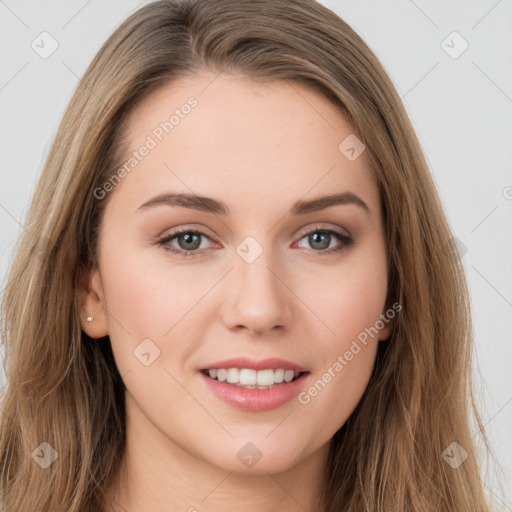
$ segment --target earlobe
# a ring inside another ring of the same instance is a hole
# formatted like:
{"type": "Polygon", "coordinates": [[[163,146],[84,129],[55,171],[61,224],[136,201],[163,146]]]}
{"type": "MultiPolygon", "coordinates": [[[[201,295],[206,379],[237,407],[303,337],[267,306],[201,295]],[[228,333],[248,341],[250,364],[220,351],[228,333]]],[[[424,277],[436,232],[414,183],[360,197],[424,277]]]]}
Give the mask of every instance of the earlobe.
{"type": "Polygon", "coordinates": [[[385,303],[384,309],[380,316],[383,326],[379,331],[378,338],[379,341],[388,341],[392,334],[397,323],[399,311],[402,309],[401,305],[394,299],[388,296],[385,303]]]}
{"type": "Polygon", "coordinates": [[[378,337],[378,341],[387,341],[391,335],[397,319],[387,317],[387,311],[380,316],[385,318],[383,318],[382,322],[385,325],[380,329],[378,337]]]}
{"type": "Polygon", "coordinates": [[[387,324],[380,330],[378,338],[379,341],[387,341],[391,335],[393,329],[394,323],[395,322],[389,322],[391,323],[387,324]]]}
{"type": "Polygon", "coordinates": [[[80,274],[76,292],[78,308],[81,326],[84,332],[92,338],[100,338],[108,335],[108,317],[106,310],[102,284],[101,277],[98,269],[83,270],[80,274]]]}

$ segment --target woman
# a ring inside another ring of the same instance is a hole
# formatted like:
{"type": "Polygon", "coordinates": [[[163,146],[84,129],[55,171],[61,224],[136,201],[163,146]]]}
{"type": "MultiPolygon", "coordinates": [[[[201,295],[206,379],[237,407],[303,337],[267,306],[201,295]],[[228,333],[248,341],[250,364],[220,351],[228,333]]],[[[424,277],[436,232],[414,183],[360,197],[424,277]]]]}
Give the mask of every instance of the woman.
{"type": "Polygon", "coordinates": [[[162,0],[143,7],[117,28],[92,62],[66,111],[36,190],[5,293],[3,331],[7,380],[0,431],[1,505],[3,511],[277,510],[346,511],[487,511],[469,424],[471,412],[486,439],[472,396],[470,376],[471,331],[468,298],[463,269],[420,146],[398,96],[380,63],[354,31],[328,9],[310,0],[162,0]]]}

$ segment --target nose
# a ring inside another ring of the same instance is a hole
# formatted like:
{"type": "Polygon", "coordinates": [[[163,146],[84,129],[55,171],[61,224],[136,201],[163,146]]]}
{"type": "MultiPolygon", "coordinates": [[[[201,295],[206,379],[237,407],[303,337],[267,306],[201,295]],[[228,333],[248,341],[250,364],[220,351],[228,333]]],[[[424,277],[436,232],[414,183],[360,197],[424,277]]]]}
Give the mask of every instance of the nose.
{"type": "Polygon", "coordinates": [[[234,267],[224,284],[227,298],[223,305],[222,318],[225,326],[232,330],[245,330],[256,335],[270,335],[288,329],[292,324],[294,317],[293,294],[287,285],[287,279],[275,261],[270,256],[270,251],[265,251],[254,261],[249,263],[235,253],[233,257],[234,267]]]}

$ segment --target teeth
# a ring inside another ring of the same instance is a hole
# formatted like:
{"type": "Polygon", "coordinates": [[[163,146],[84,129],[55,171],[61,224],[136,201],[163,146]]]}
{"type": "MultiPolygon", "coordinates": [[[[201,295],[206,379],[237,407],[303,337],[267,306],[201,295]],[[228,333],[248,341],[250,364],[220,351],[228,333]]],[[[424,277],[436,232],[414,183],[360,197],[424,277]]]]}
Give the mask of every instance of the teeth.
{"type": "Polygon", "coordinates": [[[253,369],[241,368],[243,369],[233,368],[226,369],[209,369],[208,373],[210,377],[221,382],[227,382],[241,387],[245,387],[251,389],[265,389],[284,382],[288,383],[301,374],[292,370],[276,369],[277,370],[269,369],[257,371],[253,369]]]}
{"type": "Polygon", "coordinates": [[[257,384],[261,386],[269,386],[275,384],[274,370],[268,369],[270,370],[266,370],[258,371],[257,374],[257,384]]]}
{"type": "Polygon", "coordinates": [[[230,383],[234,384],[239,382],[239,370],[236,368],[231,368],[227,370],[227,382],[230,383]]]}
{"type": "Polygon", "coordinates": [[[257,377],[257,373],[255,370],[251,369],[241,369],[239,372],[239,383],[243,385],[255,385],[256,383],[261,384],[262,384],[257,377]]]}
{"type": "Polygon", "coordinates": [[[291,382],[294,377],[294,371],[292,370],[286,370],[284,373],[284,378],[285,382],[291,382]]]}

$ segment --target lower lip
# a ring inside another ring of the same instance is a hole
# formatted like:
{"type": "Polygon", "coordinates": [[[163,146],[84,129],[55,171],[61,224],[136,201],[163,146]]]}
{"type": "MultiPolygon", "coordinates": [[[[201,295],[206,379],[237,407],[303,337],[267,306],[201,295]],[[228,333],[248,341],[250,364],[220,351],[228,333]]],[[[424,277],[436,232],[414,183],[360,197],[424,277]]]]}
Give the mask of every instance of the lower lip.
{"type": "Polygon", "coordinates": [[[247,389],[213,379],[200,372],[200,377],[202,377],[211,391],[219,398],[230,405],[242,410],[255,412],[266,411],[279,407],[299,394],[309,373],[303,373],[295,380],[291,382],[279,385],[273,388],[263,389],[247,389]]]}

